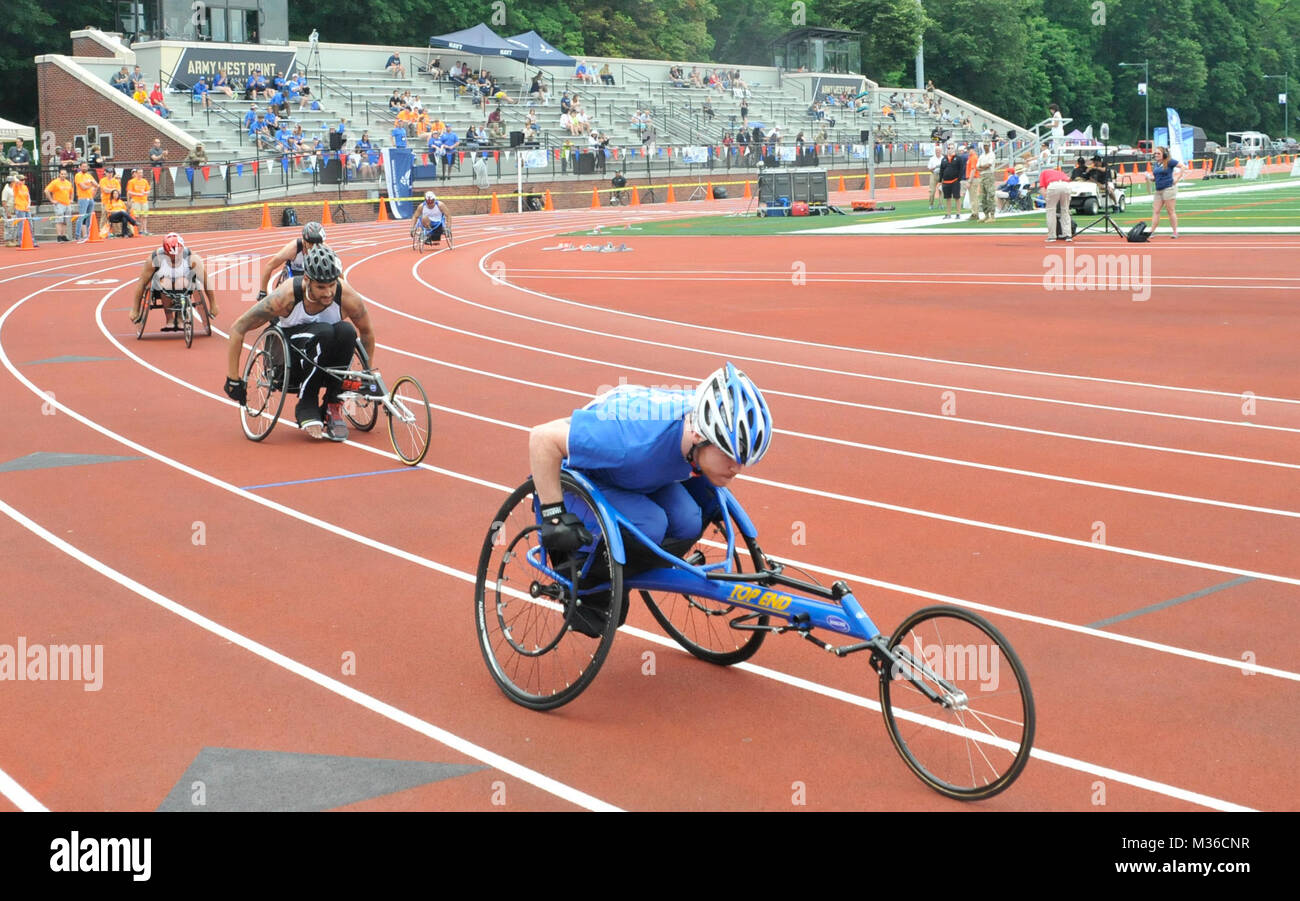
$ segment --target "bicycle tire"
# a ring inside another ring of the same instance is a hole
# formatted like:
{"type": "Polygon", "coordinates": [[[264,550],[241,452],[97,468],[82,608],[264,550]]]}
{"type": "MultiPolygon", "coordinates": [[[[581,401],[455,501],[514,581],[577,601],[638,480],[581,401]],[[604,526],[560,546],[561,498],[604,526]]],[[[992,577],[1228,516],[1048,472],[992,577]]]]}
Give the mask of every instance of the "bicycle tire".
{"type": "Polygon", "coordinates": [[[413,417],[410,421],[399,420],[391,410],[387,410],[389,435],[395,452],[404,463],[413,466],[421,462],[428,451],[432,425],[427,396],[421,384],[412,376],[402,376],[393,384],[388,401],[413,417]]]}
{"type": "MultiPolygon", "coordinates": [[[[767,632],[733,629],[729,624],[731,619],[750,610],[707,599],[703,600],[684,594],[661,594],[658,601],[650,591],[641,590],[640,594],[653,616],[666,633],[684,649],[698,658],[718,665],[727,666],[748,660],[757,652],[767,632]]],[[[765,559],[756,542],[747,537],[738,535],[743,540],[751,565],[750,571],[757,571],[765,559]]],[[[725,533],[713,523],[701,539],[725,545],[725,533]]],[[[723,555],[717,548],[697,543],[696,548],[704,554],[706,563],[718,560],[723,555]]],[[[737,546],[734,552],[734,564],[737,571],[741,571],[741,548],[737,546]]],[[[770,618],[765,615],[755,620],[758,625],[766,626],[770,618]]]]}
{"type": "Polygon", "coordinates": [[[192,305],[187,302],[182,307],[178,314],[182,320],[182,326],[185,343],[187,348],[192,347],[194,332],[192,305]]]}
{"type": "MultiPolygon", "coordinates": [[[[372,430],[377,422],[378,412],[381,405],[375,398],[355,394],[342,402],[344,415],[355,428],[364,432],[372,430]]],[[[367,370],[360,349],[354,349],[352,360],[349,368],[355,371],[367,370]]]]}
{"type": "MultiPolygon", "coordinates": [[[[531,710],[551,710],[575,700],[591,683],[606,659],[618,628],[623,602],[622,567],[613,560],[604,537],[595,534],[593,544],[581,550],[594,557],[591,569],[608,573],[609,604],[605,616],[605,626],[596,639],[571,627],[581,605],[562,586],[531,565],[527,557],[539,532],[534,483],[531,477],[510,495],[498,511],[484,540],[476,575],[475,592],[476,637],[492,678],[510,700],[531,710]]],[[[560,474],[567,507],[585,520],[595,508],[591,497],[566,473],[560,474]]]]}
{"type": "Polygon", "coordinates": [[[152,300],[148,297],[144,297],[141,302],[141,311],[139,320],[136,324],[136,334],[137,340],[141,339],[145,330],[146,324],[148,317],[149,311],[152,306],[152,300]]]}
{"type": "Polygon", "coordinates": [[[1004,636],[984,618],[964,608],[937,606],[920,609],[905,619],[887,643],[891,652],[900,656],[901,664],[882,663],[879,674],[881,708],[891,740],[908,767],[926,784],[946,797],[969,801],[987,799],[1006,789],[1018,778],[1030,758],[1035,728],[1035,709],[1025,669],[1004,636]],[[931,701],[914,685],[913,676],[944,696],[943,704],[931,701]],[[1013,677],[1011,685],[1003,687],[1001,669],[1009,666],[1013,677]],[[966,678],[967,667],[974,667],[974,678],[966,678]]]}
{"type": "Polygon", "coordinates": [[[271,433],[282,411],[286,395],[289,369],[287,341],[279,330],[271,327],[264,330],[253,345],[243,371],[247,401],[240,407],[242,426],[247,439],[261,442],[271,433]]]}

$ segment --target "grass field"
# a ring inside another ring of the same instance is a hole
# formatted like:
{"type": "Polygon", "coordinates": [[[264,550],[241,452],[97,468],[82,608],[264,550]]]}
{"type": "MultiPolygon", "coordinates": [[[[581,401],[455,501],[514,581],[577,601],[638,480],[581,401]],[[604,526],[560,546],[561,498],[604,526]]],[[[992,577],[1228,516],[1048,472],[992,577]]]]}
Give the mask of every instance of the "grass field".
{"type": "MultiPolygon", "coordinates": [[[[1180,226],[1269,228],[1300,225],[1300,180],[1281,173],[1243,184],[1239,179],[1211,180],[1187,179],[1180,186],[1176,209],[1180,226]]],[[[645,223],[637,228],[636,233],[646,235],[757,235],[780,234],[860,223],[897,223],[900,229],[915,227],[955,231],[983,229],[987,227],[966,217],[955,221],[934,221],[941,212],[930,210],[926,199],[891,201],[881,198],[876,202],[896,208],[891,211],[826,216],[761,218],[756,215],[724,215],[645,223]]],[[[1150,215],[1150,193],[1147,184],[1139,182],[1130,187],[1130,208],[1113,216],[1122,228],[1150,215]]],[[[1032,213],[1000,216],[996,223],[999,228],[1042,229],[1042,213],[1036,210],[1032,213]]],[[[1081,225],[1094,218],[1075,214],[1081,225]]],[[[585,231],[572,234],[585,236],[598,233],[585,231]]]]}

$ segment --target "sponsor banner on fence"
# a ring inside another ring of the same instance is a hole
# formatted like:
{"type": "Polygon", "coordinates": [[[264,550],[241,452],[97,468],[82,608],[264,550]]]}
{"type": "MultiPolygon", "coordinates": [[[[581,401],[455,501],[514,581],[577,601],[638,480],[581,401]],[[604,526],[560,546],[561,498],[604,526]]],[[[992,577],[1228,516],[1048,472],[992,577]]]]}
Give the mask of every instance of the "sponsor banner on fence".
{"type": "MultiPolygon", "coordinates": [[[[387,148],[382,149],[384,176],[389,198],[406,198],[411,196],[413,153],[410,149],[387,148]]],[[[395,219],[404,220],[412,218],[414,214],[414,203],[410,201],[400,201],[394,200],[389,202],[390,212],[395,219]]]]}
{"type": "Polygon", "coordinates": [[[185,47],[175,67],[169,87],[174,90],[189,90],[198,79],[216,75],[222,68],[232,83],[241,84],[257,68],[269,81],[276,75],[286,76],[296,59],[296,49],[241,49],[214,47],[185,47]]]}

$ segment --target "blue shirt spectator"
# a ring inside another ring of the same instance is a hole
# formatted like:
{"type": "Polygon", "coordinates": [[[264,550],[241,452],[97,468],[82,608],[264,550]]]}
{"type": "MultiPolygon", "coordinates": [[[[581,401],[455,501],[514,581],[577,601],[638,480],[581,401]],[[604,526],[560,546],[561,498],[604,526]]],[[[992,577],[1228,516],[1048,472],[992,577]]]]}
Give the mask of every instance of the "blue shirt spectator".
{"type": "Polygon", "coordinates": [[[407,148],[406,137],[406,130],[399,125],[393,128],[390,133],[395,148],[407,148]]]}

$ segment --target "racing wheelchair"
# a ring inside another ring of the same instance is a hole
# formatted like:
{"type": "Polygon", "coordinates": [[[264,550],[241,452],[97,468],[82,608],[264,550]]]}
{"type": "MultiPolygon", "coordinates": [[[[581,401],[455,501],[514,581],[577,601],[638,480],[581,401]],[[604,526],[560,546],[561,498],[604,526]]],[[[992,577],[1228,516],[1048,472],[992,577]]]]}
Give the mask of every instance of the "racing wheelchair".
{"type": "Polygon", "coordinates": [[[598,487],[582,474],[565,468],[560,472],[566,508],[591,524],[591,542],[571,554],[550,555],[540,542],[540,506],[531,478],[514,491],[496,514],[482,545],[475,585],[476,637],[492,678],[511,700],[533,710],[549,710],[570,702],[589,686],[608,654],[632,593],[639,594],[662,629],[692,656],[721,666],[751,659],[769,634],[793,634],[838,657],[865,651],[878,684],[880,704],[890,740],[909,768],[934,791],[958,800],[982,800],[1005,790],[1020,775],[1030,756],[1035,728],[1034,703],[1025,669],[1002,633],[980,616],[959,606],[931,606],[909,615],[889,637],[878,630],[842,580],[827,587],[786,574],[788,567],[762,553],[753,523],[728,489],[714,488],[720,513],[683,559],[655,545],[604,499],[598,487]],[[603,630],[574,628],[583,604],[602,606],[603,630]],[[650,569],[624,568],[631,557],[654,560],[650,569]],[[823,630],[850,643],[835,645],[813,633],[823,630]]]}
{"type": "Polygon", "coordinates": [[[246,384],[246,399],[240,410],[243,432],[249,440],[262,441],[270,434],[279,418],[287,395],[296,394],[309,374],[317,368],[328,376],[341,378],[343,389],[339,396],[345,417],[356,429],[367,432],[374,428],[381,408],[387,413],[389,436],[394,450],[403,463],[414,466],[422,461],[428,450],[431,431],[431,415],[426,392],[413,376],[402,376],[389,388],[378,371],[372,369],[360,338],[356,340],[350,366],[346,368],[321,367],[291,343],[277,322],[272,322],[254,341],[243,370],[243,378],[246,384]],[[296,355],[300,365],[292,365],[296,355]]]}
{"type": "Polygon", "coordinates": [[[174,314],[174,327],[163,326],[162,331],[181,331],[187,348],[191,347],[197,323],[205,336],[211,336],[212,331],[210,311],[202,294],[196,299],[192,298],[198,287],[191,279],[185,288],[166,289],[150,284],[147,300],[142,301],[140,317],[136,324],[137,341],[144,335],[149,310],[158,309],[174,314]]]}
{"type": "MultiPolygon", "coordinates": [[[[435,246],[426,240],[426,228],[418,222],[412,225],[410,232],[413,249],[420,254],[435,246]]],[[[444,220],[441,238],[445,241],[447,250],[454,250],[454,240],[451,226],[448,221],[444,220]]]]}

